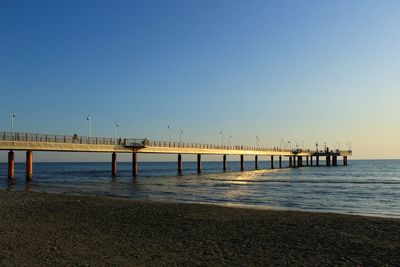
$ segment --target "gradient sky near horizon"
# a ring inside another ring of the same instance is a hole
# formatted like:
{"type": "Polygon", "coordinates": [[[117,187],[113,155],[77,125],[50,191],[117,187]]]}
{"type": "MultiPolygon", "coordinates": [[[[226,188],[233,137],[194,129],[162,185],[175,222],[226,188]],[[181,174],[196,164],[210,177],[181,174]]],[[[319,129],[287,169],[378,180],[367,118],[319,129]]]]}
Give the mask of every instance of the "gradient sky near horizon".
{"type": "MultiPolygon", "coordinates": [[[[114,122],[119,122],[119,136],[168,140],[168,124],[172,125],[175,140],[179,139],[178,129],[184,129],[183,141],[207,143],[221,143],[221,129],[227,138],[230,133],[234,144],[255,145],[258,134],[262,146],[279,146],[281,138],[313,148],[316,141],[334,147],[338,142],[342,149],[350,142],[356,158],[400,158],[400,73],[400,1],[350,0],[326,1],[300,0],[269,1],[265,0],[139,1],[22,1],[0,0],[0,131],[10,131],[11,112],[16,112],[16,130],[22,132],[87,135],[87,115],[92,114],[92,136],[114,136],[114,122]]],[[[40,161],[59,160],[108,160],[110,155],[61,153],[38,153],[40,161]]],[[[5,161],[7,155],[4,151],[0,153],[0,161],[5,161]]]]}

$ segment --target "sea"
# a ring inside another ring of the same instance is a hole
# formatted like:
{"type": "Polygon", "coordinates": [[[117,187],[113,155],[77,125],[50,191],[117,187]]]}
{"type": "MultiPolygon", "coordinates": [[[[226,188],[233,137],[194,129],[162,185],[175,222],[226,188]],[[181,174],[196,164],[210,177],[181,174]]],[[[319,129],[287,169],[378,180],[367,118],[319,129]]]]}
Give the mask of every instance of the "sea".
{"type": "Polygon", "coordinates": [[[0,163],[0,189],[12,191],[26,191],[81,195],[103,195],[145,200],[193,203],[203,203],[242,207],[326,212],[400,218],[400,160],[350,160],[348,166],[343,166],[331,167],[323,166],[315,167],[287,168],[287,162],[283,162],[283,169],[270,169],[270,162],[259,161],[259,170],[254,170],[254,162],[245,162],[245,171],[239,171],[239,162],[228,162],[228,172],[222,172],[222,162],[203,162],[203,174],[197,174],[197,162],[183,162],[183,175],[177,175],[177,162],[139,162],[139,175],[132,178],[132,167],[130,162],[120,162],[117,166],[117,177],[111,177],[111,163],[92,162],[78,163],[33,163],[34,172],[32,182],[25,182],[25,163],[15,163],[15,179],[8,181],[7,176],[7,163],[0,163]]]}

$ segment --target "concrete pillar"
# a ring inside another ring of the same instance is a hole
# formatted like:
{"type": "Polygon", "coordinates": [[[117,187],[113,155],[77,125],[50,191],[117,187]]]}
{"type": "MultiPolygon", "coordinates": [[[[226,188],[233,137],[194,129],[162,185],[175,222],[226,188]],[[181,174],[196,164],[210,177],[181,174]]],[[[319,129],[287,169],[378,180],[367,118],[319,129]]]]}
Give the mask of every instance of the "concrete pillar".
{"type": "Polygon", "coordinates": [[[316,166],[319,166],[319,156],[316,156],[316,166]]]}
{"type": "Polygon", "coordinates": [[[11,149],[11,151],[9,151],[8,156],[8,179],[13,179],[14,177],[14,153],[11,149]]]}
{"type": "Polygon", "coordinates": [[[306,166],[309,166],[309,157],[307,155],[306,160],[306,166]]]}
{"type": "Polygon", "coordinates": [[[293,167],[296,168],[296,156],[293,156],[293,167]]]}
{"type": "Polygon", "coordinates": [[[279,156],[279,168],[282,168],[282,156],[279,156]]]}
{"type": "Polygon", "coordinates": [[[240,155],[240,170],[243,171],[244,171],[244,156],[242,155],[240,155]]]}
{"type": "Polygon", "coordinates": [[[202,171],[202,167],[201,154],[197,154],[197,172],[199,175],[202,171]]]}
{"type": "Polygon", "coordinates": [[[116,154],[114,151],[112,154],[112,176],[115,177],[116,175],[117,166],[116,165],[116,154]]]}
{"type": "Polygon", "coordinates": [[[292,167],[293,165],[292,161],[292,157],[290,155],[289,158],[289,167],[292,167]]]}
{"type": "Polygon", "coordinates": [[[333,162],[333,166],[337,166],[337,156],[333,156],[332,159],[333,162]]]}
{"type": "Polygon", "coordinates": [[[298,163],[298,165],[297,163],[298,167],[302,167],[303,163],[302,165],[302,157],[300,156],[299,155],[297,159],[298,163]]]}
{"type": "Polygon", "coordinates": [[[255,155],[255,169],[258,170],[258,155],[255,155]]]}
{"type": "Polygon", "coordinates": [[[331,166],[331,158],[329,154],[326,156],[326,166],[331,166]]]}
{"type": "Polygon", "coordinates": [[[271,156],[271,169],[274,169],[274,156],[271,156]]]}
{"type": "Polygon", "coordinates": [[[32,180],[33,168],[33,152],[31,151],[27,151],[26,154],[26,179],[27,181],[31,181],[32,180]]]}
{"type": "Polygon", "coordinates": [[[223,171],[226,172],[227,170],[227,157],[224,153],[223,158],[223,171]]]}
{"type": "Polygon", "coordinates": [[[136,177],[138,173],[138,169],[137,154],[138,153],[134,152],[132,154],[132,171],[133,177],[136,177]]]}
{"type": "Polygon", "coordinates": [[[348,166],[347,157],[348,156],[343,156],[343,164],[344,166],[348,166]]]}
{"type": "Polygon", "coordinates": [[[310,156],[310,165],[313,166],[313,156],[310,156]]]}
{"type": "Polygon", "coordinates": [[[182,169],[182,158],[181,154],[178,154],[178,174],[181,175],[182,175],[183,172],[182,171],[183,167],[182,169]]]}

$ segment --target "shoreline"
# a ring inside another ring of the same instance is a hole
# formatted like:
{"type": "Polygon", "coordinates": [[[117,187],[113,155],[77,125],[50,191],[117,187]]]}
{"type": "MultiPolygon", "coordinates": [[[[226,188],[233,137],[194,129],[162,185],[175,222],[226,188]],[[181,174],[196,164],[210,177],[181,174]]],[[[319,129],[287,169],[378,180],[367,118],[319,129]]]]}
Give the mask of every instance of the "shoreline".
{"type": "Polygon", "coordinates": [[[90,196],[25,192],[8,192],[0,189],[0,265],[139,265],[143,266],[156,265],[254,265],[258,266],[275,264],[280,265],[400,265],[400,219],[328,213],[230,207],[218,205],[162,202],[106,196],[90,196]]]}

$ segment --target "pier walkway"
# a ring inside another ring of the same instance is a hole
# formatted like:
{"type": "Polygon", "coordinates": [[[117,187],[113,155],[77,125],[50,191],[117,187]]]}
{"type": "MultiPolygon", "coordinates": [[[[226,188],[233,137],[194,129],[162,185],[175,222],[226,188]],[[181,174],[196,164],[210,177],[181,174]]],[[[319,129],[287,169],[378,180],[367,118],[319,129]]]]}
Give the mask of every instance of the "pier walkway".
{"type": "Polygon", "coordinates": [[[278,157],[278,166],[282,169],[282,157],[288,158],[289,163],[289,167],[316,166],[320,166],[320,157],[325,157],[327,166],[337,166],[337,157],[343,156],[343,165],[347,165],[347,157],[352,155],[352,151],[348,150],[337,150],[333,151],[328,148],[324,150],[311,150],[252,147],[239,145],[221,145],[175,142],[156,141],[145,139],[108,138],[100,137],[87,137],[60,135],[0,132],[0,150],[8,150],[8,176],[10,179],[14,177],[14,151],[26,151],[26,176],[27,180],[32,180],[32,173],[33,151],[83,152],[93,152],[112,153],[112,175],[116,176],[116,153],[132,153],[132,173],[134,177],[138,174],[137,153],[170,154],[178,154],[178,173],[182,175],[182,154],[197,154],[197,165],[198,173],[201,173],[201,155],[223,155],[222,171],[227,171],[227,166],[226,155],[236,155],[240,156],[241,170],[244,170],[244,155],[251,155],[255,156],[255,169],[258,169],[258,157],[263,156],[270,157],[271,168],[275,168],[274,163],[274,157],[278,157]],[[315,165],[313,160],[315,157],[315,165]],[[304,165],[303,158],[305,159],[304,165]]]}

